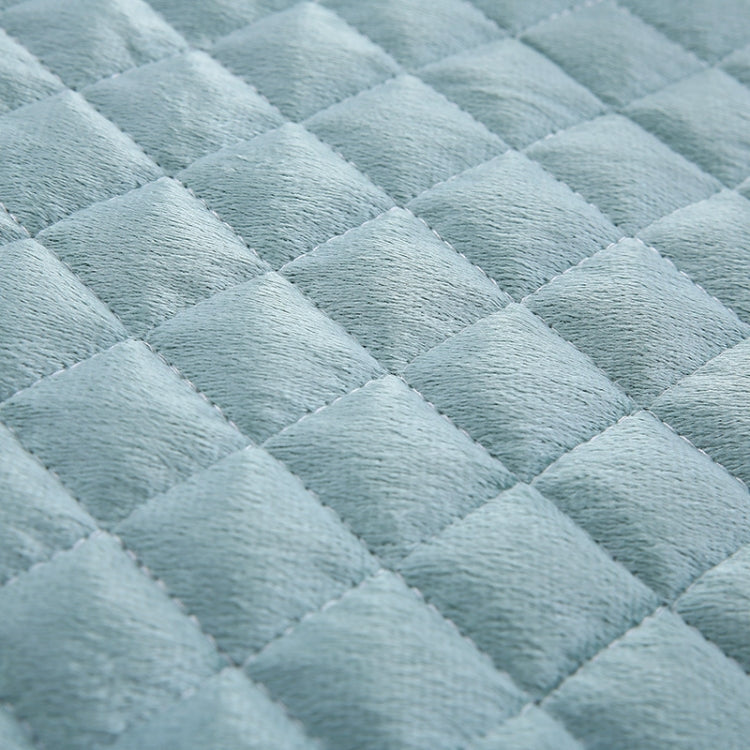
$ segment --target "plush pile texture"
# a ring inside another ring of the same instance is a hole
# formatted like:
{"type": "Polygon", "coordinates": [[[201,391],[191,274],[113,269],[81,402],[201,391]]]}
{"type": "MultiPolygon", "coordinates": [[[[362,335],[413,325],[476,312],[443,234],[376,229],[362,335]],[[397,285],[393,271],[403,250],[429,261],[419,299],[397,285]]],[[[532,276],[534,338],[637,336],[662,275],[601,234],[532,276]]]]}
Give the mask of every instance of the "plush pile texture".
{"type": "Polygon", "coordinates": [[[750,745],[750,79],[750,0],[148,0],[0,0],[0,750],[746,750],[750,745]]]}

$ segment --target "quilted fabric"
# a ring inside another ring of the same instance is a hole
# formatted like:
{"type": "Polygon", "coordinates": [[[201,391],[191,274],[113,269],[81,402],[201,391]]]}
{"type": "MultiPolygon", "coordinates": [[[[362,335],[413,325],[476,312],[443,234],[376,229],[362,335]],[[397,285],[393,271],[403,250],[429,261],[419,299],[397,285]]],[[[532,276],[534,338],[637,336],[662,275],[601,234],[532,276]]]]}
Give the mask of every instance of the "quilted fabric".
{"type": "Polygon", "coordinates": [[[0,0],[0,750],[746,750],[750,745],[750,81],[750,0],[192,0],[0,0]]]}

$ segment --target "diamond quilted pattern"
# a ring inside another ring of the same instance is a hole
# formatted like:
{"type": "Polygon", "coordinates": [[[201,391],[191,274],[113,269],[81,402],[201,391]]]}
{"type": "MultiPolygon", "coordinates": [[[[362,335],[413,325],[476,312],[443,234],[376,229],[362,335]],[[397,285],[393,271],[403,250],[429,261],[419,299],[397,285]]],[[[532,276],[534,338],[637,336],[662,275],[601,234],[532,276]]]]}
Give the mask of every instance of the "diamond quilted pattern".
{"type": "Polygon", "coordinates": [[[527,153],[605,212],[619,226],[627,232],[633,232],[676,209],[709,196],[719,188],[719,183],[629,121],[617,115],[608,115],[569,129],[531,146],[527,153]]]}
{"type": "Polygon", "coordinates": [[[265,682],[271,691],[316,733],[321,733],[332,747],[346,745],[351,732],[357,732],[357,743],[364,749],[384,746],[450,748],[518,711],[524,700],[521,693],[448,624],[393,575],[381,572],[325,610],[306,619],[293,632],[274,642],[246,667],[250,675],[265,682]],[[451,688],[458,681],[472,685],[469,692],[457,693],[451,688]],[[361,722],[374,711],[378,720],[361,722]],[[404,701],[406,689],[411,700],[404,701]]]}
{"type": "Polygon", "coordinates": [[[507,39],[450,57],[420,70],[420,76],[438,90],[463,108],[514,147],[521,148],[551,133],[603,113],[603,106],[592,93],[565,75],[561,69],[529,47],[512,39],[507,39]]]}
{"type": "Polygon", "coordinates": [[[324,310],[351,332],[386,366],[400,370],[419,354],[482,317],[502,308],[510,300],[484,275],[436,237],[424,224],[405,211],[394,209],[368,223],[328,242],[284,267],[282,272],[324,310]],[[392,293],[392,279],[398,279],[401,285],[400,294],[395,298],[392,293]],[[374,326],[369,322],[373,314],[378,321],[374,326]]]}
{"type": "Polygon", "coordinates": [[[382,373],[379,364],[337,325],[318,311],[293,287],[277,274],[269,274],[219,294],[164,323],[149,336],[153,345],[213,399],[252,438],[261,441],[300,417],[382,373]]]}
{"type": "Polygon", "coordinates": [[[27,750],[746,750],[750,727],[750,380],[750,0],[16,0],[0,0],[0,749],[27,750]]]}
{"type": "Polygon", "coordinates": [[[301,3],[284,12],[268,16],[250,26],[235,32],[217,43],[214,49],[216,56],[232,70],[257,86],[261,92],[287,116],[295,120],[301,120],[334,103],[381,82],[397,72],[397,65],[385,52],[346,24],[339,16],[314,3],[301,3]]]}
{"type": "Polygon", "coordinates": [[[43,380],[0,405],[0,416],[18,435],[22,444],[58,473],[64,483],[96,517],[111,522],[126,516],[136,505],[200,468],[214,462],[229,452],[243,446],[247,441],[141,342],[126,341],[64,372],[43,380]],[[129,435],[129,426],[138,430],[139,440],[134,442],[129,435]]]}
{"type": "Polygon", "coordinates": [[[445,531],[435,540],[414,551],[400,566],[407,581],[415,585],[522,686],[534,695],[542,696],[589,657],[652,611],[656,603],[656,596],[605,555],[584,532],[533,489],[518,484],[445,531]],[[517,554],[516,539],[528,540],[523,555],[517,554]],[[552,569],[544,576],[537,573],[549,564],[552,569]],[[573,570],[587,571],[581,576],[570,575],[573,570]]]}
{"type": "Polygon", "coordinates": [[[301,127],[289,124],[278,129],[200,159],[179,176],[271,264],[279,266],[319,244],[374,217],[393,205],[391,199],[348,164],[301,127]]]}
{"type": "Polygon", "coordinates": [[[635,240],[627,239],[602,251],[536,292],[528,301],[529,307],[565,337],[591,356],[603,370],[637,400],[648,402],[679,378],[695,370],[706,361],[750,333],[750,329],[717,301],[711,298],[649,248],[635,240]],[[677,303],[668,313],[661,306],[666,299],[677,303]],[[621,298],[621,304],[612,307],[612,298],[621,298]],[[623,311],[620,315],[609,313],[615,309],[623,311]]]}
{"type": "Polygon", "coordinates": [[[432,536],[449,523],[490,498],[512,483],[512,477],[504,466],[438,414],[398,378],[388,376],[367,385],[308,418],[303,419],[267,441],[264,446],[285,463],[313,489],[324,502],[336,510],[382,559],[395,563],[418,543],[432,536]],[[383,468],[387,470],[388,482],[383,479],[383,468]]]}
{"type": "Polygon", "coordinates": [[[184,47],[183,39],[155,13],[148,4],[139,0],[34,0],[29,0],[11,7],[0,15],[0,24],[19,40],[70,87],[78,87],[129,68],[173,54],[184,47]]]}
{"type": "Polygon", "coordinates": [[[504,151],[503,142],[466,114],[414,77],[402,76],[332,107],[312,117],[306,125],[322,139],[335,147],[398,201],[405,202],[432,185],[504,151]],[[422,127],[418,133],[413,130],[412,122],[420,122],[422,127]]]}
{"type": "Polygon", "coordinates": [[[157,178],[160,174],[159,168],[113,125],[95,112],[79,95],[67,92],[23,107],[0,118],[0,151],[14,155],[13,160],[4,160],[0,167],[0,200],[29,230],[34,232],[76,210],[96,201],[111,197],[157,178]]]}
{"type": "Polygon", "coordinates": [[[514,304],[474,325],[416,359],[404,372],[407,380],[523,479],[530,479],[561,453],[595,434],[629,410],[631,404],[626,395],[604,377],[584,355],[556,335],[524,307],[514,304]]]}

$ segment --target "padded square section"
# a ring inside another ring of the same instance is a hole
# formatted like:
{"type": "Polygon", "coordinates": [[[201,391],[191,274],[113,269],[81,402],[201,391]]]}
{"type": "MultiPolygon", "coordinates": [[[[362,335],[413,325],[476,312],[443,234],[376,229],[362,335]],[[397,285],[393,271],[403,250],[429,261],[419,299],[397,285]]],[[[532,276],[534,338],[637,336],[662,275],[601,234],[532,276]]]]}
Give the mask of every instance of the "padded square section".
{"type": "Polygon", "coordinates": [[[411,70],[456,52],[481,45],[502,35],[502,31],[471,4],[463,0],[442,0],[439,4],[428,0],[386,0],[365,4],[357,0],[324,0],[324,2],[391,54],[402,64],[411,70]]]}
{"type": "Polygon", "coordinates": [[[707,294],[656,252],[638,240],[626,239],[603,250],[534,293],[527,302],[528,306],[566,339],[591,356],[607,375],[618,383],[637,401],[647,403],[681,377],[694,371],[708,360],[750,333],[750,327],[741,321],[718,301],[707,294]]]}
{"type": "Polygon", "coordinates": [[[714,62],[750,41],[750,25],[737,20],[746,18],[750,8],[748,0],[662,0],[656,4],[651,0],[621,0],[622,3],[675,41],[692,50],[705,59],[714,62]]]}
{"type": "Polygon", "coordinates": [[[583,746],[569,734],[561,724],[550,717],[546,712],[532,705],[526,708],[516,717],[510,719],[484,737],[469,745],[468,750],[583,750],[583,746]]]}
{"type": "Polygon", "coordinates": [[[391,573],[381,572],[341,598],[334,604],[302,621],[291,633],[272,643],[246,666],[250,675],[268,686],[273,697],[285,704],[293,716],[301,720],[314,736],[320,737],[331,747],[350,747],[353,736],[362,750],[379,750],[386,748],[452,750],[519,711],[525,698],[506,676],[495,671],[489,661],[399,579],[391,573]]]}
{"type": "Polygon", "coordinates": [[[162,172],[132,141],[73,92],[65,92],[50,98],[22,107],[0,118],[0,152],[14,156],[0,162],[0,199],[31,233],[36,233],[44,227],[85,206],[127,191],[157,178],[162,172]]]}
{"type": "Polygon", "coordinates": [[[107,523],[115,522],[129,514],[135,506],[230,452],[244,446],[248,442],[183,380],[141,342],[127,341],[18,394],[0,406],[0,416],[18,435],[23,445],[60,476],[62,481],[95,517],[107,523]]]}
{"type": "Polygon", "coordinates": [[[408,206],[460,252],[494,278],[503,290],[520,299],[566,269],[620,238],[621,233],[599,210],[523,155],[511,151],[485,164],[474,168],[445,183],[439,184],[410,202],[408,206]]]}
{"type": "Polygon", "coordinates": [[[261,441],[302,416],[382,373],[379,364],[339,326],[319,311],[282,277],[272,273],[218,294],[161,325],[150,336],[150,341],[252,438],[261,441]]]}
{"type": "Polygon", "coordinates": [[[0,402],[41,377],[85,359],[126,337],[127,333],[110,311],[64,266],[47,249],[31,239],[9,243],[0,250],[0,402]]]}
{"type": "Polygon", "coordinates": [[[469,115],[414,77],[401,76],[319,113],[306,122],[307,126],[323,140],[333,145],[399,202],[405,202],[436,183],[503,152],[506,148],[504,143],[469,115]],[[421,124],[417,130],[414,123],[421,124]]]}
{"type": "Polygon", "coordinates": [[[146,564],[185,605],[236,664],[240,663],[295,621],[351,588],[376,569],[373,559],[330,509],[325,508],[280,464],[259,448],[250,448],[230,456],[140,507],[115,530],[146,564]]]}
{"type": "Polygon", "coordinates": [[[215,293],[267,270],[267,266],[221,221],[179,184],[166,177],[111,200],[95,204],[49,227],[39,234],[39,239],[56,252],[99,297],[104,300],[135,335],[141,335],[183,308],[190,306],[215,293]]]}
{"type": "Polygon", "coordinates": [[[277,267],[331,238],[374,217],[392,206],[394,202],[349,164],[300,126],[288,124],[278,129],[201,159],[179,175],[192,188],[257,250],[261,256],[277,267]]]}
{"type": "Polygon", "coordinates": [[[729,656],[736,660],[746,671],[750,673],[750,640],[746,637],[750,629],[750,546],[745,546],[724,562],[708,571],[691,586],[675,603],[675,609],[687,623],[699,629],[707,639],[716,644],[729,656]]]}
{"type": "Polygon", "coordinates": [[[553,332],[523,306],[512,303],[504,310],[482,320],[416,359],[404,372],[408,381],[522,479],[531,479],[562,453],[599,432],[630,410],[632,405],[628,397],[597,370],[588,358],[553,332]]]}
{"type": "Polygon", "coordinates": [[[150,4],[166,18],[169,23],[177,29],[191,42],[203,48],[209,47],[212,41],[223,35],[227,34],[273,12],[283,10],[296,4],[299,0],[204,0],[188,2],[184,0],[149,0],[150,4]]]}
{"type": "Polygon", "coordinates": [[[0,28],[0,113],[4,113],[24,105],[56,93],[63,88],[61,81],[40,64],[25,48],[10,38],[4,31],[0,28]]]}
{"type": "Polygon", "coordinates": [[[250,682],[239,670],[227,669],[205,681],[195,693],[166,707],[152,719],[124,732],[112,746],[113,750],[195,750],[201,748],[225,748],[233,750],[267,750],[272,747],[287,750],[316,750],[317,745],[305,737],[300,727],[286,716],[281,708],[270,700],[263,690],[250,682]]]}
{"type": "Polygon", "coordinates": [[[731,75],[746,85],[750,85],[750,45],[744,46],[744,48],[737,50],[721,62],[721,67],[731,75]]]}
{"type": "Polygon", "coordinates": [[[83,93],[86,98],[142,146],[162,168],[171,171],[183,169],[198,158],[221,148],[252,137],[282,123],[282,116],[253,90],[203,52],[190,52],[131,70],[119,76],[108,78],[86,88],[83,93]]]}
{"type": "Polygon", "coordinates": [[[220,40],[213,49],[213,54],[230,69],[252,84],[288,117],[294,120],[301,120],[332,104],[373,86],[394,75],[399,67],[385,52],[348,25],[333,12],[312,2],[303,2],[283,12],[271,15],[220,40]]]}
{"type": "Polygon", "coordinates": [[[71,547],[79,539],[93,532],[96,526],[93,520],[47,471],[23,449],[8,429],[0,425],[0,517],[0,586],[19,573],[50,557],[55,551],[71,547]]]}
{"type": "Polygon", "coordinates": [[[666,599],[672,599],[708,568],[718,563],[750,538],[750,495],[740,482],[645,411],[621,421],[593,440],[564,455],[535,480],[535,486],[584,529],[616,559],[666,599]]]}
{"type": "Polygon", "coordinates": [[[750,485],[750,339],[745,341],[716,357],[693,374],[673,386],[651,405],[652,410],[662,419],[746,483],[750,485]]]}
{"type": "Polygon", "coordinates": [[[601,209],[624,231],[632,233],[680,207],[708,197],[720,188],[720,183],[629,120],[617,115],[608,115],[571,128],[532,145],[527,153],[601,209]]]}
{"type": "Polygon", "coordinates": [[[521,3],[516,0],[471,0],[485,15],[503,27],[517,34],[524,29],[536,23],[568,9],[575,4],[575,0],[525,0],[521,3]]]}
{"type": "Polygon", "coordinates": [[[99,79],[175,53],[185,46],[182,39],[147,3],[137,0],[28,0],[4,11],[0,16],[0,24],[41,60],[44,65],[60,76],[67,85],[74,88],[80,87],[99,79]]]}
{"type": "Polygon", "coordinates": [[[514,39],[508,39],[444,59],[420,71],[420,77],[498,134],[513,147],[521,148],[550,133],[592,118],[603,113],[604,108],[592,93],[566,75],[560,68],[532,49],[514,39]]]}
{"type": "Polygon", "coordinates": [[[680,209],[638,233],[641,238],[675,263],[677,267],[734,311],[745,323],[750,323],[750,286],[747,282],[750,277],[750,202],[733,191],[723,191],[708,199],[680,209]]]}
{"type": "Polygon", "coordinates": [[[119,545],[108,535],[98,535],[21,576],[14,584],[0,589],[0,609],[5,615],[0,622],[0,645],[3,654],[0,675],[0,695],[15,707],[16,715],[30,724],[38,738],[48,746],[68,750],[80,750],[111,743],[127,725],[159,710],[165,702],[176,699],[186,690],[194,688],[219,668],[220,659],[208,640],[172,601],[134,565],[119,545]]]}
{"type": "Polygon", "coordinates": [[[701,68],[702,64],[697,58],[666,38],[639,18],[609,1],[587,4],[571,13],[563,14],[542,22],[525,33],[523,39],[541,51],[608,104],[622,106],[636,98],[652,92],[701,68]]]}
{"type": "Polygon", "coordinates": [[[439,414],[401,380],[392,375],[368,384],[308,418],[303,419],[269,440],[264,446],[281,460],[348,523],[387,564],[394,564],[419,543],[431,537],[444,527],[512,484],[513,478],[504,466],[439,414]]]}
{"type": "Polygon", "coordinates": [[[333,239],[283,268],[283,273],[320,307],[352,333],[380,361],[391,370],[401,370],[415,357],[480,318],[504,307],[510,300],[491,280],[442,241],[422,222],[403,209],[395,209],[343,235],[333,239]]]}
{"type": "Polygon", "coordinates": [[[674,614],[661,610],[589,662],[545,701],[543,706],[557,717],[591,750],[638,750],[742,748],[750,731],[750,679],[741,669],[674,614]]]}
{"type": "Polygon", "coordinates": [[[516,682],[539,699],[589,658],[648,614],[657,604],[656,596],[614,561],[552,503],[530,487],[519,484],[451,526],[433,540],[414,551],[400,567],[408,583],[415,586],[491,658],[499,669],[507,670],[516,682]]]}
{"type": "Polygon", "coordinates": [[[634,102],[626,110],[628,115],[671,147],[731,187],[737,184],[750,174],[750,90],[719,69],[709,69],[692,77],[681,81],[661,91],[634,102]]]}

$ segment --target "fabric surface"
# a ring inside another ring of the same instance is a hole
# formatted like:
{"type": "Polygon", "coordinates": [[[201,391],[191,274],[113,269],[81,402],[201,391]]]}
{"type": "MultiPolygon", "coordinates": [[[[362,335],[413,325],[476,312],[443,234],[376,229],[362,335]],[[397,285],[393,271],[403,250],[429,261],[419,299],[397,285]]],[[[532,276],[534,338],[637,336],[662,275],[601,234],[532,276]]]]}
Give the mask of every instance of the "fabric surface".
{"type": "Polygon", "coordinates": [[[746,750],[750,745],[750,137],[750,1],[744,0],[334,0],[0,0],[0,750],[746,750]]]}

